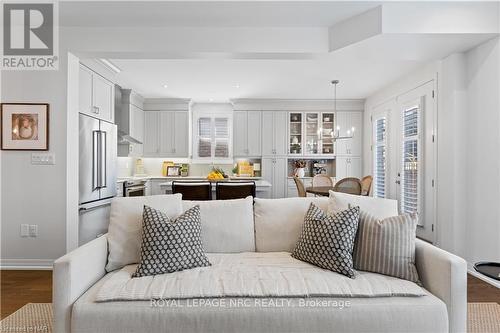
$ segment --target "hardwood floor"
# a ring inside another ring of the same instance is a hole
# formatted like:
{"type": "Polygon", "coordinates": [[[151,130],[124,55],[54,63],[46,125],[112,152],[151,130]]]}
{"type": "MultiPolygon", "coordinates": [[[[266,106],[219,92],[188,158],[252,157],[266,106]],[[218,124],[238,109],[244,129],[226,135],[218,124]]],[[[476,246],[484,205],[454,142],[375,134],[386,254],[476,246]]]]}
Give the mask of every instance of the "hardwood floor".
{"type": "Polygon", "coordinates": [[[0,277],[1,284],[0,295],[1,318],[4,318],[23,306],[28,303],[48,303],[52,302],[52,271],[10,270],[0,270],[0,277]]]}
{"type": "MultiPolygon", "coordinates": [[[[2,270],[0,273],[1,287],[0,291],[1,303],[1,318],[4,318],[24,305],[28,303],[48,303],[52,302],[52,271],[46,271],[8,270],[2,270]]],[[[494,287],[468,274],[468,302],[496,302],[500,304],[500,289],[494,287]]]]}

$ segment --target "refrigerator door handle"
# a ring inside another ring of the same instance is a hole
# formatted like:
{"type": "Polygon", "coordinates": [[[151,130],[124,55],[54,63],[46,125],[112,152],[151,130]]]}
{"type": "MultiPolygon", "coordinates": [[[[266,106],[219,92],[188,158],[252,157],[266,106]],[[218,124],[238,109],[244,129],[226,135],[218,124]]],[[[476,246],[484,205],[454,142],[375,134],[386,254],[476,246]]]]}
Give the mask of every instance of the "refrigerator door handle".
{"type": "Polygon", "coordinates": [[[107,132],[103,131],[100,131],[100,180],[99,187],[102,188],[106,188],[107,186],[107,166],[106,162],[107,158],[107,132]]]}
{"type": "Polygon", "coordinates": [[[99,143],[100,139],[99,135],[99,131],[93,131],[92,142],[93,146],[92,163],[92,191],[99,189],[100,179],[99,165],[100,153],[100,147],[99,143]]]}

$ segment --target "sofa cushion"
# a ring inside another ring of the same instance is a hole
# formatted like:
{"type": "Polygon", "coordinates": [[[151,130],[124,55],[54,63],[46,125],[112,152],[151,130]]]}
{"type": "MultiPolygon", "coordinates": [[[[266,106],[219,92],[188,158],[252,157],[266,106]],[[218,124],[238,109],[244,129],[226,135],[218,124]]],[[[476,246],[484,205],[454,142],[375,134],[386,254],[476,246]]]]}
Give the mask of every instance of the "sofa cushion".
{"type": "Polygon", "coordinates": [[[353,261],[352,253],[359,220],[359,207],[354,207],[337,213],[333,215],[328,215],[322,210],[311,203],[305,218],[301,235],[293,251],[292,256],[297,259],[308,262],[319,267],[339,273],[354,279],[353,261]]]}
{"type": "Polygon", "coordinates": [[[448,320],[446,305],[438,298],[431,294],[421,297],[364,297],[358,298],[330,297],[254,298],[250,297],[240,298],[210,298],[167,301],[155,301],[150,299],[143,301],[96,302],[97,293],[107,281],[120,271],[107,274],[73,303],[71,314],[71,329],[72,333],[103,332],[177,332],[181,333],[212,332],[332,332],[448,332],[448,320]]]}
{"type": "Polygon", "coordinates": [[[359,206],[362,213],[365,212],[370,214],[377,218],[382,219],[389,217],[398,215],[398,205],[397,200],[377,198],[366,196],[353,195],[339,192],[329,191],[328,212],[330,214],[349,208],[351,206],[359,206]]]}
{"type": "Polygon", "coordinates": [[[142,225],[142,217],[144,204],[164,212],[168,217],[173,219],[182,213],[182,197],[180,193],[173,195],[161,195],[138,197],[118,197],[113,199],[111,204],[110,221],[108,232],[108,240],[109,250],[108,261],[106,267],[106,271],[111,271],[133,263],[138,263],[140,259],[141,233],[142,225]]]}
{"type": "Polygon", "coordinates": [[[253,197],[248,197],[244,199],[226,200],[194,201],[182,201],[183,210],[186,210],[196,205],[200,205],[202,232],[202,240],[204,251],[214,253],[224,253],[251,252],[255,251],[254,219],[253,212],[253,197]]]}
{"type": "Polygon", "coordinates": [[[397,277],[415,282],[420,282],[415,264],[415,242],[416,236],[417,218],[415,214],[408,214],[390,217],[382,220],[376,218],[366,212],[362,212],[359,224],[357,237],[353,255],[354,259],[354,267],[358,270],[374,272],[397,277]]]}
{"type": "Polygon", "coordinates": [[[145,205],[143,216],[143,227],[140,260],[140,262],[132,276],[133,277],[149,276],[175,272],[193,268],[211,266],[203,251],[201,241],[201,229],[200,212],[199,205],[191,208],[172,221],[166,214],[145,205]]]}
{"type": "Polygon", "coordinates": [[[328,198],[320,197],[306,197],[304,198],[263,199],[255,198],[254,212],[255,220],[255,233],[256,251],[261,252],[268,252],[281,251],[292,252],[299,238],[306,213],[311,203],[326,211],[328,204],[328,198]]]}

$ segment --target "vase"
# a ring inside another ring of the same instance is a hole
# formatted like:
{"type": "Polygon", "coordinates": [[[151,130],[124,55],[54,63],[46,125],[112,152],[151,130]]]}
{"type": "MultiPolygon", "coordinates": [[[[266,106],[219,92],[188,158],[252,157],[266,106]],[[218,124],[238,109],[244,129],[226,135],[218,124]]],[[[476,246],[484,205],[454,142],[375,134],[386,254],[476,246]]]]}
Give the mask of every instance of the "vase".
{"type": "Polygon", "coordinates": [[[295,174],[298,178],[304,178],[305,176],[305,168],[297,168],[295,174]]]}

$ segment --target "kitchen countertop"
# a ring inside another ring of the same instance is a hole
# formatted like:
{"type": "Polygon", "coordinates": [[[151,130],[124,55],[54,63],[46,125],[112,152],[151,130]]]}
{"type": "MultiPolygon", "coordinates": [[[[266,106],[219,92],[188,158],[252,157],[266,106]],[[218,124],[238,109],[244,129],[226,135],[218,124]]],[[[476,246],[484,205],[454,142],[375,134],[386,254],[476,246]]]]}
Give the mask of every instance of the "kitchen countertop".
{"type": "MultiPolygon", "coordinates": [[[[179,176],[152,176],[149,175],[145,176],[137,176],[121,177],[117,177],[117,183],[123,182],[131,180],[151,180],[149,179],[158,180],[207,180],[206,176],[183,176],[185,177],[179,176]]],[[[250,180],[255,181],[262,180],[262,177],[246,177],[230,176],[229,179],[232,180],[250,180]]]]}
{"type": "MultiPolygon", "coordinates": [[[[254,180],[255,182],[256,188],[263,188],[272,187],[272,184],[269,182],[265,180],[254,180]]],[[[168,182],[160,183],[159,186],[167,187],[169,187],[172,185],[172,181],[166,181],[168,182]]],[[[214,187],[216,186],[216,182],[212,182],[212,186],[214,187]]],[[[203,180],[206,180],[204,177],[203,180]]]]}

